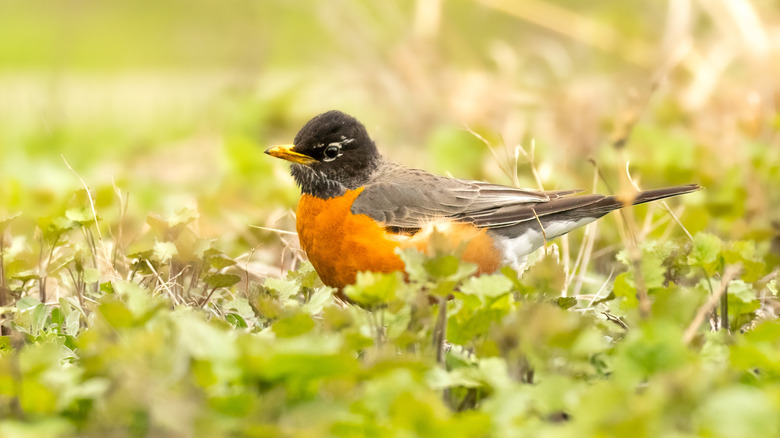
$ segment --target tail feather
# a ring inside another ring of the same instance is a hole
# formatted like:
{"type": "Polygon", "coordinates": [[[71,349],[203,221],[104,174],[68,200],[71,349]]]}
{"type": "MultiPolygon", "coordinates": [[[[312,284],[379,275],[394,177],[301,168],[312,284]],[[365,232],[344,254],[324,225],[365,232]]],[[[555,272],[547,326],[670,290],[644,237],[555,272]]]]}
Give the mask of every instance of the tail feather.
{"type": "Polygon", "coordinates": [[[590,205],[586,205],[581,208],[579,212],[571,211],[574,215],[585,216],[591,215],[598,217],[611,211],[625,207],[629,205],[637,205],[693,192],[702,188],[697,184],[684,185],[648,190],[637,193],[633,199],[626,199],[619,196],[606,196],[590,205]]]}
{"type": "Polygon", "coordinates": [[[522,235],[527,229],[549,228],[560,224],[560,231],[554,235],[560,235],[625,206],[645,203],[693,192],[702,188],[697,184],[689,184],[639,192],[633,199],[623,199],[617,196],[606,196],[597,194],[566,197],[552,200],[548,202],[500,209],[485,218],[477,218],[477,225],[486,227],[496,234],[510,237],[522,235]]]}
{"type": "Polygon", "coordinates": [[[648,190],[640,192],[633,201],[632,204],[635,205],[671,197],[693,192],[702,189],[698,184],[689,184],[687,185],[683,185],[657,189],[648,190]]]}

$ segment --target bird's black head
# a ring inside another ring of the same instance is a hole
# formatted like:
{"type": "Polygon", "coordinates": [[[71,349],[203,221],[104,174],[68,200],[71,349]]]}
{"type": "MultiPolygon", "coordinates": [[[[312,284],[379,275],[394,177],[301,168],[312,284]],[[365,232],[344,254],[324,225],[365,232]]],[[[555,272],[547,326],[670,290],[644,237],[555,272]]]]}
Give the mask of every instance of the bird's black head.
{"type": "Polygon", "coordinates": [[[381,157],[374,143],[370,138],[364,126],[356,119],[339,111],[333,110],[316,116],[304,125],[295,137],[293,144],[273,147],[264,151],[269,155],[287,160],[292,162],[291,172],[302,192],[322,198],[328,198],[341,195],[347,190],[356,189],[367,182],[371,173],[379,164],[381,157]]]}

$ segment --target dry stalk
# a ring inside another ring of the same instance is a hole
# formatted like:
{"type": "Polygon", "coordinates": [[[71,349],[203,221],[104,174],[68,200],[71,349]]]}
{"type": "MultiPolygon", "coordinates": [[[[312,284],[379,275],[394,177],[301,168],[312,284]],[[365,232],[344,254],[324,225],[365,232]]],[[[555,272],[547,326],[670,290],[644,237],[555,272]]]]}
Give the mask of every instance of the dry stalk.
{"type": "MultiPolygon", "coordinates": [[[[583,240],[576,260],[572,272],[572,280],[577,272],[579,278],[572,292],[572,296],[576,296],[580,294],[589,263],[592,257],[596,237],[598,228],[598,222],[594,222],[586,225],[583,240]]],[[[592,191],[596,193],[599,177],[599,170],[596,162],[592,159],[591,162],[594,166],[593,184],[592,191]]],[[[567,290],[570,285],[567,278],[566,288],[567,290]]]]}
{"type": "MultiPolygon", "coordinates": [[[[93,215],[93,220],[100,244],[99,247],[101,256],[105,262],[105,265],[112,270],[111,275],[119,278],[119,274],[113,265],[107,252],[105,242],[101,233],[97,217],[97,213],[92,196],[88,186],[85,181],[78,172],[77,173],[62,154],[61,157],[66,166],[76,175],[86,192],[89,202],[91,211],[93,215]]],[[[95,266],[96,269],[99,269],[99,266],[95,266]]]]}
{"type": "MultiPolygon", "coordinates": [[[[729,265],[725,268],[720,285],[717,290],[712,293],[706,303],[699,308],[694,318],[684,333],[682,341],[686,344],[690,344],[695,336],[696,332],[707,316],[718,304],[722,296],[727,293],[729,283],[739,275],[742,269],[741,265],[729,265]]],[[[728,318],[728,315],[721,315],[721,318],[728,318]]]]}
{"type": "Polygon", "coordinates": [[[159,274],[154,268],[152,264],[148,260],[144,260],[147,265],[152,272],[162,288],[164,288],[171,298],[172,301],[176,304],[180,304],[176,298],[177,298],[173,291],[170,288],[167,283],[163,280],[159,274]]]}

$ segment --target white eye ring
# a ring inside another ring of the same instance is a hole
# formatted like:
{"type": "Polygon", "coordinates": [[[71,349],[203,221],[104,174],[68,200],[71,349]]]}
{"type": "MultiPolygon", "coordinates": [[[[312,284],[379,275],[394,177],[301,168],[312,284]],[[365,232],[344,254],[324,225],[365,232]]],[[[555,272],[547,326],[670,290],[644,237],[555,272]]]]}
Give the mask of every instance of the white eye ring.
{"type": "Polygon", "coordinates": [[[323,161],[328,162],[332,161],[341,156],[342,154],[341,148],[341,144],[337,143],[330,143],[325,149],[323,153],[323,161]]]}

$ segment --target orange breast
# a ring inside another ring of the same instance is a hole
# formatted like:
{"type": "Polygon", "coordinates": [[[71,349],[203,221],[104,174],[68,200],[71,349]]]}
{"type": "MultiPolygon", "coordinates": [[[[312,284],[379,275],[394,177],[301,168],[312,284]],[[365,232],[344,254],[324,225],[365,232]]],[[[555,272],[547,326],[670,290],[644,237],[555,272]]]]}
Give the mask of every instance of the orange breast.
{"type": "Polygon", "coordinates": [[[404,248],[413,247],[425,253],[432,249],[429,240],[434,231],[443,234],[449,247],[436,249],[460,252],[462,259],[478,265],[479,273],[496,271],[501,265],[501,254],[495,247],[493,240],[486,232],[466,224],[447,222],[429,224],[412,237],[387,233],[384,228],[366,215],[355,215],[350,212],[352,204],[363,189],[359,189],[346,192],[343,196],[326,200],[305,194],[301,197],[297,211],[297,231],[301,245],[323,282],[332,287],[341,288],[354,282],[358,271],[388,272],[403,270],[404,264],[395,252],[398,247],[404,248]]]}

